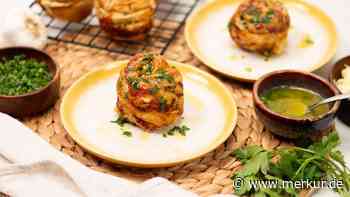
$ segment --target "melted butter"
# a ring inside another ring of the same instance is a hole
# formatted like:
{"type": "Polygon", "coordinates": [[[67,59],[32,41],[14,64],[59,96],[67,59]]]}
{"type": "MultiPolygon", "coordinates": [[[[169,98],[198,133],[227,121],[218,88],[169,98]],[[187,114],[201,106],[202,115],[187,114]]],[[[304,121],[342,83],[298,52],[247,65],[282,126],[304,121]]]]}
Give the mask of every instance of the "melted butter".
{"type": "Polygon", "coordinates": [[[307,35],[303,36],[303,37],[298,46],[300,48],[306,48],[310,47],[314,45],[314,42],[310,35],[307,35]]]}

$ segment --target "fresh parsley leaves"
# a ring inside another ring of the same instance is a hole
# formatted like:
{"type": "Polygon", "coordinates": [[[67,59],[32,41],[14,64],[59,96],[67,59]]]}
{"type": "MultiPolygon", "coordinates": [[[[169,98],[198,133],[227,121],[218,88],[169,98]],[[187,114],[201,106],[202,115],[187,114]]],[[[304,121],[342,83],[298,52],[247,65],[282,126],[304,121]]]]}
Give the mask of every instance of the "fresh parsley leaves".
{"type": "Polygon", "coordinates": [[[51,81],[53,77],[49,70],[48,66],[44,63],[34,59],[28,58],[23,55],[18,55],[8,59],[4,58],[0,59],[0,95],[11,96],[16,96],[26,94],[32,92],[41,88],[47,85],[51,81]]]}
{"type": "Polygon", "coordinates": [[[256,190],[249,185],[249,181],[254,180],[276,180],[279,182],[283,180],[288,181],[296,181],[305,180],[314,181],[334,179],[341,180],[343,183],[343,187],[335,190],[337,192],[342,196],[349,196],[350,190],[350,170],[346,165],[342,153],[335,148],[340,144],[340,140],[338,134],[334,132],[328,136],[323,138],[321,142],[314,143],[307,148],[293,147],[283,148],[276,150],[269,151],[257,146],[251,146],[233,151],[233,155],[241,161],[244,165],[242,170],[235,174],[232,178],[235,182],[238,178],[244,180],[242,185],[234,190],[237,195],[264,196],[288,196],[295,197],[299,196],[300,191],[299,189],[290,187],[286,188],[281,187],[269,189],[265,188],[258,189],[256,190]],[[279,158],[274,163],[272,158],[273,158],[279,158]]]}
{"type": "Polygon", "coordinates": [[[131,87],[135,90],[139,90],[140,88],[140,84],[141,80],[139,78],[133,77],[128,77],[127,80],[131,87]]]}
{"type": "Polygon", "coordinates": [[[178,133],[182,136],[186,136],[186,132],[190,130],[190,128],[185,125],[181,126],[176,126],[171,129],[165,133],[162,134],[163,137],[172,136],[173,136],[177,133],[178,133]]]}
{"type": "Polygon", "coordinates": [[[122,134],[127,137],[132,137],[132,133],[129,131],[124,131],[122,134]]]}
{"type": "Polygon", "coordinates": [[[267,24],[271,23],[272,19],[275,14],[274,10],[270,9],[264,16],[261,11],[256,8],[257,7],[252,6],[252,7],[248,9],[246,13],[249,15],[250,15],[251,19],[250,22],[256,24],[267,24]]]}
{"type": "Polygon", "coordinates": [[[111,121],[111,123],[115,123],[118,124],[122,132],[122,136],[123,135],[127,137],[132,137],[132,132],[128,130],[126,130],[128,129],[124,127],[127,122],[128,124],[128,120],[125,118],[121,116],[119,116],[117,120],[111,121]]]}
{"type": "Polygon", "coordinates": [[[119,116],[117,120],[110,121],[112,122],[110,123],[115,123],[119,125],[121,127],[123,127],[125,123],[127,123],[128,122],[126,118],[124,118],[121,116],[119,116]]]}
{"type": "Polygon", "coordinates": [[[161,89],[157,86],[155,86],[151,88],[150,87],[149,92],[153,95],[157,94],[160,90],[161,89]]]}
{"type": "Polygon", "coordinates": [[[139,68],[144,72],[144,73],[148,75],[152,74],[153,70],[153,63],[154,55],[149,53],[145,53],[143,58],[140,63],[143,66],[139,68]]]}
{"type": "Polygon", "coordinates": [[[161,112],[165,112],[166,110],[167,104],[166,99],[162,96],[161,95],[159,102],[159,107],[161,112]]]}

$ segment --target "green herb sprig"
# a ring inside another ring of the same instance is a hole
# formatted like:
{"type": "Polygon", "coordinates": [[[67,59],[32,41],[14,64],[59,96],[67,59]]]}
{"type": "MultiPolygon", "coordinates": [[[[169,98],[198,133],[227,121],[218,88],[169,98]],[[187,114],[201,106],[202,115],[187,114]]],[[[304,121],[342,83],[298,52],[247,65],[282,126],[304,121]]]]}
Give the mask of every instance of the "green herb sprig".
{"type": "Polygon", "coordinates": [[[173,136],[177,133],[178,133],[183,136],[186,136],[186,132],[190,130],[190,128],[185,125],[181,126],[175,126],[171,129],[165,133],[163,133],[163,137],[172,136],[173,136]]]}
{"type": "Polygon", "coordinates": [[[171,83],[175,81],[173,77],[173,76],[170,75],[167,71],[163,69],[158,69],[160,70],[157,70],[156,78],[160,80],[165,80],[171,83]]]}
{"type": "Polygon", "coordinates": [[[141,86],[140,82],[141,82],[140,78],[132,77],[128,77],[127,80],[130,85],[134,90],[139,90],[140,88],[140,84],[141,86]]]}
{"type": "Polygon", "coordinates": [[[53,76],[49,71],[48,66],[44,63],[39,62],[34,59],[29,59],[22,55],[18,55],[10,59],[3,58],[0,64],[0,95],[11,96],[16,96],[26,94],[32,92],[41,88],[45,86],[52,80],[53,76]]]}
{"type": "Polygon", "coordinates": [[[132,137],[132,132],[128,130],[124,127],[127,122],[128,124],[128,120],[125,118],[121,116],[119,116],[117,120],[111,121],[111,123],[115,123],[119,125],[122,132],[122,136],[123,135],[127,137],[132,137]]]}
{"type": "Polygon", "coordinates": [[[159,107],[161,112],[165,112],[167,107],[167,101],[166,100],[162,95],[159,99],[159,107]]]}

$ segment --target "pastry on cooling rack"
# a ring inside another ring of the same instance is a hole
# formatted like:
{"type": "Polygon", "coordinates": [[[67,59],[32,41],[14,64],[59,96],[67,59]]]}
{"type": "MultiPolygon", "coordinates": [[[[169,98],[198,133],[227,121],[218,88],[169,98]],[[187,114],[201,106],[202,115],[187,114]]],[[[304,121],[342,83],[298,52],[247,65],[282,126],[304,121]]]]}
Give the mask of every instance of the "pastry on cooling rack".
{"type": "Polygon", "coordinates": [[[281,54],[286,46],[289,27],[290,27],[290,18],[287,11],[279,1],[275,0],[247,0],[241,4],[229,23],[229,30],[232,38],[239,47],[246,50],[259,53],[265,55],[274,55],[281,54]]]}
{"type": "Polygon", "coordinates": [[[99,19],[101,28],[111,35],[114,39],[140,40],[144,38],[146,33],[152,28],[156,5],[156,0],[95,0],[96,13],[99,19]]]}
{"type": "Polygon", "coordinates": [[[36,0],[41,6],[49,16],[57,18],[64,20],[75,22],[78,22],[84,19],[91,14],[93,8],[94,0],[36,0]]]}
{"type": "Polygon", "coordinates": [[[121,71],[117,86],[118,98],[116,110],[119,114],[121,116],[139,127],[149,131],[153,131],[160,128],[168,126],[180,118],[183,113],[184,104],[183,85],[183,79],[181,73],[174,67],[169,65],[165,59],[160,55],[158,55],[147,53],[142,54],[140,53],[131,58],[129,62],[121,71]]]}

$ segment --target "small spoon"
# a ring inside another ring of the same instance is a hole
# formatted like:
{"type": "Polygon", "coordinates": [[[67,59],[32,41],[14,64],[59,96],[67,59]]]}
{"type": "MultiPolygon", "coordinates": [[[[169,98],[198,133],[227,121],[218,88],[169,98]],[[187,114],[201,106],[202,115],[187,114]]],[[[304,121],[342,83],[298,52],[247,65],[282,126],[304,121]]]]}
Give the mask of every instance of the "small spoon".
{"type": "Polygon", "coordinates": [[[342,94],[331,97],[323,100],[308,107],[308,113],[313,111],[315,109],[321,105],[325,104],[330,103],[341,100],[348,99],[350,98],[350,93],[346,93],[348,94],[342,94]]]}

